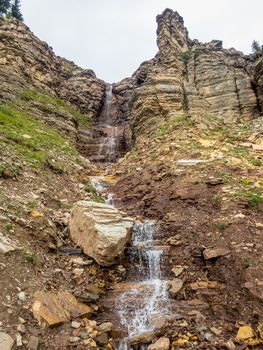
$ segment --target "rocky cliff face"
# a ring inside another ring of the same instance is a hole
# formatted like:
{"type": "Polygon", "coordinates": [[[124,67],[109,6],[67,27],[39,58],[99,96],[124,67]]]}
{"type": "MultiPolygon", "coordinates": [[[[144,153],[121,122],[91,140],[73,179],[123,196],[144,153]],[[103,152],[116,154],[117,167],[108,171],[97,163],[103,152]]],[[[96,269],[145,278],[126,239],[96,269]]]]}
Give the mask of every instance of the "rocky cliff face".
{"type": "Polygon", "coordinates": [[[129,119],[129,125],[126,129],[127,143],[132,144],[132,138],[151,127],[156,122],[168,119],[172,116],[185,114],[194,119],[203,117],[222,118],[226,122],[234,122],[240,119],[248,119],[256,117],[260,114],[262,102],[262,62],[256,65],[256,78],[254,78],[255,63],[256,57],[252,55],[247,56],[233,49],[223,49],[222,42],[217,40],[204,44],[194,40],[190,40],[182,18],[177,12],[167,9],[157,19],[158,26],[157,33],[157,42],[159,51],[154,59],[143,63],[130,79],[126,79],[115,85],[116,94],[119,98],[122,111],[129,119]]]}
{"type": "MultiPolygon", "coordinates": [[[[20,22],[7,20],[0,18],[0,33],[1,39],[0,50],[1,54],[0,59],[1,67],[0,72],[1,86],[0,101],[3,101],[20,98],[25,90],[35,90],[43,94],[47,94],[52,97],[61,99],[85,115],[83,122],[88,120],[97,116],[103,104],[105,89],[105,83],[97,79],[93,71],[81,69],[73,63],[56,56],[51,48],[45,43],[40,40],[31,32],[27,26],[20,22]]],[[[64,133],[72,140],[76,141],[77,135],[77,121],[68,113],[60,113],[49,104],[44,106],[34,101],[34,107],[38,116],[64,133]]],[[[33,101],[30,102],[32,107],[33,101]]]]}

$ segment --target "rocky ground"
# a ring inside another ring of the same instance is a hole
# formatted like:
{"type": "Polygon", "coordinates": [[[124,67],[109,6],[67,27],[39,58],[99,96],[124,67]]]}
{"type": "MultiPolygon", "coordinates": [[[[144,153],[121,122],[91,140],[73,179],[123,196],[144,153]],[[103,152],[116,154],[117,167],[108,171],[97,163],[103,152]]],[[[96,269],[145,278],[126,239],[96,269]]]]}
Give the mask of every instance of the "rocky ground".
{"type": "Polygon", "coordinates": [[[179,320],[160,333],[169,337],[175,348],[217,348],[236,349],[261,348],[262,341],[260,332],[262,319],[262,287],[261,265],[263,224],[262,219],[263,200],[262,191],[262,174],[263,134],[261,119],[230,126],[219,120],[197,120],[185,117],[175,118],[167,121],[139,139],[137,145],[115,168],[115,172],[120,178],[115,188],[115,203],[131,215],[138,215],[157,220],[160,226],[158,237],[160,246],[165,247],[163,266],[163,275],[177,280],[177,289],[173,299],[174,310],[179,316],[179,320]],[[242,326],[249,327],[251,336],[236,340],[238,329],[245,330],[242,326]]]}
{"type": "MultiPolygon", "coordinates": [[[[119,292],[132,287],[131,281],[138,269],[129,257],[129,243],[123,259],[119,259],[129,236],[126,230],[114,266],[104,266],[113,262],[100,240],[104,253],[91,251],[93,237],[86,246],[69,234],[69,222],[72,209],[79,200],[93,201],[83,208],[100,223],[112,216],[120,221],[126,216],[106,207],[98,216],[98,206],[105,201],[96,191],[91,180],[105,171],[82,156],[98,157],[101,141],[116,133],[120,140],[119,155],[129,150],[112,168],[110,174],[102,179],[114,194],[114,205],[136,220],[155,219],[159,227],[153,243],[163,249],[162,268],[163,280],[169,279],[171,316],[153,319],[154,331],[132,339],[129,346],[139,350],[142,344],[149,350],[182,349],[222,349],[235,350],[263,348],[263,278],[262,274],[263,188],[262,52],[247,56],[233,49],[225,50],[219,40],[204,44],[189,39],[183,20],[177,12],[168,9],[158,18],[157,40],[159,51],[155,58],[142,64],[132,77],[110,86],[98,79],[92,71],[79,68],[73,63],[55,56],[51,48],[34,36],[24,24],[0,18],[1,41],[0,148],[0,349],[115,349],[116,340],[125,337],[125,331],[119,327],[115,307],[119,292]],[[103,130],[110,113],[111,128],[103,130]],[[107,93],[112,90],[111,100],[107,102],[107,93]]],[[[101,159],[106,159],[106,154],[99,154],[101,159]]]]}

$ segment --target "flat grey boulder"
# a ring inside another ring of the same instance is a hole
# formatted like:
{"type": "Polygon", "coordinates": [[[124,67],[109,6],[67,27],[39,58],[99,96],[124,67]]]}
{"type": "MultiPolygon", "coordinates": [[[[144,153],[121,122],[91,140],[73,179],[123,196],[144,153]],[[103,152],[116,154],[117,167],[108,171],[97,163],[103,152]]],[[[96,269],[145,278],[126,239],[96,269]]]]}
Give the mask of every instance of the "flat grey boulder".
{"type": "Polygon", "coordinates": [[[132,218],[128,217],[113,207],[108,205],[89,201],[78,201],[72,209],[69,225],[70,236],[74,243],[78,245],[87,255],[95,259],[97,263],[103,266],[109,266],[118,262],[123,254],[126,245],[130,238],[134,222],[132,218]]]}

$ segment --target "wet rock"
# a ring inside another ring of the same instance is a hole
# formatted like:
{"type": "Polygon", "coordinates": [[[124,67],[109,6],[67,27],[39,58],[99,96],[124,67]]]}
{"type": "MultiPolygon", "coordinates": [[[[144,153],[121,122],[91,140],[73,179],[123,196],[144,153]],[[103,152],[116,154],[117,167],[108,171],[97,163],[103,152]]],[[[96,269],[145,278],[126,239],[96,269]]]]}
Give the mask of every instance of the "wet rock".
{"type": "Polygon", "coordinates": [[[73,208],[69,225],[70,235],[73,241],[82,248],[85,253],[96,260],[100,265],[109,266],[116,263],[123,253],[125,247],[130,237],[133,224],[133,220],[131,218],[123,216],[118,210],[111,206],[99,203],[84,201],[80,201],[73,208]]]}
{"type": "Polygon", "coordinates": [[[13,346],[14,342],[14,340],[7,334],[3,332],[0,332],[0,349],[3,350],[11,350],[13,346]]]}
{"type": "Polygon", "coordinates": [[[253,337],[254,335],[253,329],[249,326],[245,325],[247,326],[241,326],[238,331],[237,336],[236,335],[237,340],[245,340],[253,337]]]}
{"type": "Polygon", "coordinates": [[[91,308],[88,306],[78,302],[76,298],[72,294],[68,292],[60,292],[56,294],[49,292],[39,292],[34,293],[35,300],[32,308],[34,315],[39,321],[44,320],[50,326],[57,325],[70,320],[72,318],[84,316],[90,316],[92,312],[91,308]]]}
{"type": "Polygon", "coordinates": [[[29,340],[27,348],[30,350],[38,350],[39,342],[39,338],[35,336],[31,336],[29,340]]]}
{"type": "Polygon", "coordinates": [[[162,337],[159,339],[153,344],[152,344],[149,346],[148,346],[147,350],[169,350],[170,345],[170,341],[169,338],[162,337]]]}
{"type": "Polygon", "coordinates": [[[20,249],[18,245],[12,240],[8,237],[4,235],[0,232],[0,253],[4,253],[5,254],[12,251],[18,250],[20,249]]]}
{"type": "Polygon", "coordinates": [[[170,316],[164,315],[154,315],[149,318],[149,322],[151,326],[155,330],[163,328],[171,318],[170,316]]]}
{"type": "Polygon", "coordinates": [[[169,291],[169,294],[173,297],[174,297],[179,293],[183,286],[183,281],[180,279],[173,279],[175,280],[167,281],[167,287],[169,291]]]}
{"type": "Polygon", "coordinates": [[[151,342],[155,339],[155,335],[154,332],[146,332],[134,337],[132,337],[129,341],[129,343],[131,346],[141,344],[146,344],[151,342]]]}
{"type": "Polygon", "coordinates": [[[230,250],[225,248],[219,247],[211,249],[206,249],[203,251],[203,255],[205,260],[209,260],[215,258],[216,258],[230,254],[230,250]]]}

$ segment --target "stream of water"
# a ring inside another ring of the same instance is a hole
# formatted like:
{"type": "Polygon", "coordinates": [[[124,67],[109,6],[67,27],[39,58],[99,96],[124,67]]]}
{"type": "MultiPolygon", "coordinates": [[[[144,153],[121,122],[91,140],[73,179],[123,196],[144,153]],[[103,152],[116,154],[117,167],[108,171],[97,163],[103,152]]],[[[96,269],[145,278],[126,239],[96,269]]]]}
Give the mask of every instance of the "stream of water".
{"type": "Polygon", "coordinates": [[[129,350],[129,340],[133,337],[152,330],[151,320],[156,316],[164,315],[168,315],[169,311],[169,307],[168,294],[165,282],[161,278],[161,259],[164,252],[153,245],[154,232],[156,228],[153,221],[146,221],[143,223],[135,224],[131,243],[137,257],[138,271],[136,276],[134,276],[134,287],[129,290],[124,292],[116,302],[116,308],[122,325],[127,329],[128,337],[119,344],[119,350],[129,350]],[[144,276],[141,281],[140,276],[144,276]]]}
{"type": "MultiPolygon", "coordinates": [[[[154,245],[154,232],[158,229],[153,221],[146,221],[134,225],[130,249],[130,266],[136,265],[136,270],[130,283],[132,286],[120,294],[119,298],[117,298],[115,307],[118,315],[120,324],[127,330],[127,337],[119,342],[118,350],[130,350],[129,341],[132,337],[137,336],[145,332],[153,330],[151,320],[154,316],[169,315],[169,303],[168,294],[165,281],[162,280],[161,265],[163,250],[154,245]]],[[[106,148],[106,164],[116,161],[117,152],[116,131],[115,127],[110,125],[111,121],[112,93],[112,87],[110,84],[107,89],[105,103],[106,119],[107,137],[105,137],[103,147],[106,148]]],[[[103,180],[108,171],[106,170],[105,174],[93,178],[92,182],[98,194],[104,194],[106,191],[103,180]]],[[[106,204],[114,206],[114,193],[109,193],[106,200],[106,204]]],[[[142,345],[141,350],[145,349],[142,345]]]]}

